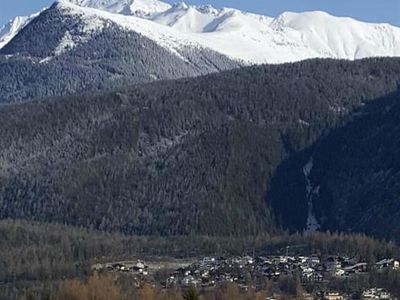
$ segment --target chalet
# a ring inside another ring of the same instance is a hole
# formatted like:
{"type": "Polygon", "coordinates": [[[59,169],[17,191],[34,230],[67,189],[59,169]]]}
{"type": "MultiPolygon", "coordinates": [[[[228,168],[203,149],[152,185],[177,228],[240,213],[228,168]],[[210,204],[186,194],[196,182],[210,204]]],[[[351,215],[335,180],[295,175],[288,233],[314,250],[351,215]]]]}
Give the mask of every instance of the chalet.
{"type": "Polygon", "coordinates": [[[101,264],[95,264],[91,267],[92,271],[97,272],[102,270],[103,269],[103,265],[101,264]]]}
{"type": "Polygon", "coordinates": [[[320,264],[320,258],[317,256],[312,256],[307,259],[307,263],[311,266],[315,266],[320,264]]]}
{"type": "Polygon", "coordinates": [[[364,299],[380,299],[385,300],[394,299],[390,293],[384,289],[380,288],[373,288],[363,292],[362,297],[364,299]]]}
{"type": "Polygon", "coordinates": [[[323,275],[312,268],[303,268],[301,274],[301,278],[303,282],[322,282],[323,280],[323,275]]]}
{"type": "Polygon", "coordinates": [[[342,263],[340,262],[338,258],[334,257],[330,257],[325,261],[324,266],[327,272],[335,273],[336,271],[342,267],[342,263]]]}
{"type": "Polygon", "coordinates": [[[303,293],[302,298],[304,300],[313,300],[315,299],[314,295],[307,293],[303,293]]]}
{"type": "Polygon", "coordinates": [[[398,270],[400,267],[400,262],[394,259],[385,259],[376,263],[377,270],[378,269],[387,269],[398,270]]]}
{"type": "Polygon", "coordinates": [[[182,280],[181,284],[184,286],[188,286],[195,285],[195,286],[199,283],[198,280],[196,280],[193,276],[189,275],[190,276],[185,276],[182,280]]]}
{"type": "Polygon", "coordinates": [[[357,264],[347,267],[343,268],[343,269],[348,275],[350,274],[363,273],[368,271],[368,264],[366,263],[357,263],[357,264]]]}
{"type": "Polygon", "coordinates": [[[342,269],[338,269],[334,272],[333,276],[338,277],[342,277],[346,275],[346,272],[342,269]]]}
{"type": "Polygon", "coordinates": [[[328,292],[330,293],[326,293],[323,298],[325,300],[343,300],[344,298],[340,293],[336,292],[328,292]]]}

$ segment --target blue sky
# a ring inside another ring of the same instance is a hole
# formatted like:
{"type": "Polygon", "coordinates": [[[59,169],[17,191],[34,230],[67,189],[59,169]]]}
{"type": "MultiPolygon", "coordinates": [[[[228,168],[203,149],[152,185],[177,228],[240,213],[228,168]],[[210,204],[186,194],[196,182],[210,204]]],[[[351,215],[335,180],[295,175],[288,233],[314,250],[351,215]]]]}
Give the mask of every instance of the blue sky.
{"type": "MultiPolygon", "coordinates": [[[[400,0],[186,0],[187,4],[210,4],[216,7],[222,7],[224,6],[233,7],[252,12],[273,16],[279,15],[282,11],[297,11],[322,10],[338,16],[349,16],[360,20],[374,22],[385,22],[400,26],[400,0]]],[[[0,0],[0,25],[5,24],[8,20],[17,15],[26,15],[37,11],[42,7],[50,5],[53,1],[51,0],[0,0]]],[[[174,3],[179,1],[173,0],[164,2],[174,3]]]]}

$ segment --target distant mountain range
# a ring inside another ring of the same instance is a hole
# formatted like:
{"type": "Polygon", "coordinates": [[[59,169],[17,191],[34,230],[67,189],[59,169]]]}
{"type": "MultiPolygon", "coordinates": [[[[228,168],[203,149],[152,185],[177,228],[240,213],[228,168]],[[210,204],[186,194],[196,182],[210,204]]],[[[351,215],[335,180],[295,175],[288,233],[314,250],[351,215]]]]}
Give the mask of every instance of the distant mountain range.
{"type": "Polygon", "coordinates": [[[189,6],[183,3],[171,5],[154,0],[65,0],[56,2],[51,7],[29,17],[17,17],[0,30],[0,103],[28,100],[32,98],[71,94],[82,91],[111,89],[123,85],[152,81],[196,76],[253,64],[291,62],[313,58],[357,59],[367,57],[400,55],[400,29],[386,24],[368,24],[348,18],[338,18],[322,12],[294,13],[285,13],[275,18],[252,14],[229,8],[217,9],[210,6],[189,6]]]}
{"type": "MultiPolygon", "coordinates": [[[[79,16],[85,31],[90,35],[103,29],[111,23],[118,25],[121,29],[142,34],[177,55],[182,48],[187,47],[205,48],[217,52],[230,58],[251,64],[292,62],[310,58],[356,59],[374,56],[400,56],[400,29],[386,24],[371,24],[360,22],[350,18],[338,18],[323,12],[291,13],[287,12],[275,18],[253,14],[229,8],[216,9],[211,6],[189,6],[183,3],[172,6],[156,0],[64,0],[56,4],[65,16],[79,16]]],[[[13,19],[0,36],[0,40],[9,40],[31,21],[33,16],[13,19]]],[[[73,40],[75,45],[88,40],[73,40]]],[[[60,39],[60,48],[65,40],[60,39]]]]}
{"type": "MultiPolygon", "coordinates": [[[[132,30],[125,30],[116,23],[99,17],[102,13],[117,19],[134,18],[107,13],[92,9],[84,9],[64,3],[57,3],[30,21],[0,52],[0,104],[58,95],[67,95],[90,90],[107,90],[120,86],[153,81],[197,76],[239,67],[243,64],[209,49],[187,46],[172,51],[142,34],[132,30]]],[[[138,21],[137,28],[150,31],[152,23],[138,18],[133,19],[138,21]]],[[[164,38],[167,44],[170,36],[164,38]]]]}

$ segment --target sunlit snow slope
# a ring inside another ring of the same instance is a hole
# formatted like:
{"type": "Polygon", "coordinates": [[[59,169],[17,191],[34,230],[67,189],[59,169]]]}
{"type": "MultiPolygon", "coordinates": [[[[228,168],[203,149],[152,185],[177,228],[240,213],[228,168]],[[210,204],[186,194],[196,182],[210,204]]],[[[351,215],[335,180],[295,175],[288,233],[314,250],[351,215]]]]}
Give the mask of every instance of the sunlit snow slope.
{"type": "Polygon", "coordinates": [[[107,11],[113,13],[128,15],[134,15],[148,18],[158,13],[168,10],[171,6],[168,4],[155,0],[68,0],[70,3],[81,6],[94,8],[107,11]]]}
{"type": "MultiPolygon", "coordinates": [[[[256,64],[261,63],[276,63],[291,62],[316,57],[325,58],[356,59],[379,56],[400,56],[400,28],[395,27],[388,24],[373,24],[360,22],[350,18],[343,18],[335,17],[323,12],[285,13],[275,18],[252,14],[229,8],[217,9],[210,6],[189,6],[184,3],[177,4],[172,6],[156,0],[63,0],[60,4],[71,13],[78,13],[89,18],[92,23],[91,27],[110,21],[119,25],[126,30],[138,32],[176,53],[178,49],[188,46],[193,47],[207,48],[234,59],[256,64]]],[[[1,31],[0,42],[5,39],[1,36],[12,36],[25,24],[21,25],[7,33],[7,27],[1,31]]],[[[1,47],[11,39],[7,38],[0,46],[1,47]]]]}
{"type": "Polygon", "coordinates": [[[33,19],[39,15],[39,13],[36,13],[30,16],[20,16],[16,17],[9,22],[5,25],[0,28],[0,49],[15,37],[15,35],[33,19]]]}

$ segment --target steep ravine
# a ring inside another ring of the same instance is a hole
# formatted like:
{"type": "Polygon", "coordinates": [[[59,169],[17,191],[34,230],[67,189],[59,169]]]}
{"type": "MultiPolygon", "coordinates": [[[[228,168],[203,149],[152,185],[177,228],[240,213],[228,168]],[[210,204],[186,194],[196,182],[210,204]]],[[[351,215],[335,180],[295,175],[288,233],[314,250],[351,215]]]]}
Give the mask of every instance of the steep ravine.
{"type": "Polygon", "coordinates": [[[280,216],[281,226],[290,230],[312,232],[319,230],[365,233],[376,237],[399,240],[400,228],[398,221],[400,214],[400,160],[398,154],[400,150],[400,91],[377,99],[354,111],[348,121],[322,137],[307,149],[293,155],[279,167],[274,179],[273,196],[272,202],[275,206],[275,213],[280,216]]]}
{"type": "Polygon", "coordinates": [[[307,163],[303,168],[303,173],[307,184],[306,187],[306,197],[308,210],[307,213],[306,232],[311,233],[315,232],[322,227],[321,226],[318,221],[314,211],[314,207],[313,202],[315,198],[319,196],[319,192],[320,186],[313,186],[310,176],[311,172],[313,168],[313,156],[307,163]]]}

